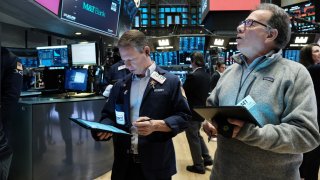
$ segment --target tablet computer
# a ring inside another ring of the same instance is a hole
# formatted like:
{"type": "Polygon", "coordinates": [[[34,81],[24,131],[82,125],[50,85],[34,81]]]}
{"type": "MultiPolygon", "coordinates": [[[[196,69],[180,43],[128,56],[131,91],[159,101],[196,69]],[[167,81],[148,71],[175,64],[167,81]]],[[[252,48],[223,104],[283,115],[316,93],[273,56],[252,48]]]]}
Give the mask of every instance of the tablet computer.
{"type": "Polygon", "coordinates": [[[104,131],[112,133],[123,134],[129,135],[131,134],[118,128],[113,126],[100,123],[91,121],[83,120],[85,119],[75,118],[68,118],[71,120],[76,123],[82,127],[86,129],[95,130],[104,131]]]}
{"type": "Polygon", "coordinates": [[[243,121],[252,123],[260,127],[262,126],[258,123],[258,122],[247,109],[243,106],[202,106],[200,107],[194,107],[193,110],[205,119],[211,121],[214,119],[215,121],[218,125],[218,132],[226,137],[231,137],[233,132],[233,125],[228,122],[227,119],[230,118],[238,119],[243,121]]]}

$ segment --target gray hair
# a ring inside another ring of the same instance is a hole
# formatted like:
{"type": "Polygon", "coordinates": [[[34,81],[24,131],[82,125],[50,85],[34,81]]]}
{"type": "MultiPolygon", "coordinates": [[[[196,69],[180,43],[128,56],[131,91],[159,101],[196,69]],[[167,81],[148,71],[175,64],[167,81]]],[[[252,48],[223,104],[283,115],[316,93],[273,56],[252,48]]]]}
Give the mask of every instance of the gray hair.
{"type": "Polygon", "coordinates": [[[130,31],[126,31],[120,38],[118,42],[118,48],[127,47],[133,47],[141,53],[142,53],[145,46],[148,46],[148,41],[144,33],[141,32],[137,30],[128,30],[130,31]]]}
{"type": "Polygon", "coordinates": [[[256,10],[267,10],[272,12],[272,16],[271,17],[267,23],[273,28],[278,30],[278,35],[275,41],[277,48],[282,49],[287,45],[290,40],[291,35],[290,20],[289,16],[283,9],[278,6],[274,4],[265,3],[261,3],[257,8],[256,10]]]}

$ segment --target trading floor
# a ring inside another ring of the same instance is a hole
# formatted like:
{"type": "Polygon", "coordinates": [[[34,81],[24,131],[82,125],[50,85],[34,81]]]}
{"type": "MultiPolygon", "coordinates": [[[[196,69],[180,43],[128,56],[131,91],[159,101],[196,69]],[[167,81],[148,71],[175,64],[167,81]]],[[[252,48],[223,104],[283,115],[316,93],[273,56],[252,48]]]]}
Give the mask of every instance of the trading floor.
{"type": "MultiPolygon", "coordinates": [[[[185,133],[180,133],[180,134],[176,136],[173,140],[175,148],[176,153],[177,165],[177,169],[178,173],[171,178],[174,180],[209,180],[211,170],[212,166],[208,166],[205,174],[198,174],[189,172],[185,169],[187,165],[192,165],[192,161],[190,152],[185,133]]],[[[208,148],[211,153],[210,154],[213,158],[216,147],[217,143],[214,141],[210,141],[207,145],[208,148]]],[[[111,171],[107,173],[96,179],[97,180],[110,180],[111,175],[111,171]]],[[[207,137],[203,131],[200,131],[202,135],[206,140],[206,136],[207,137]]],[[[319,176],[318,180],[320,180],[320,170],[319,172],[319,176]]]]}

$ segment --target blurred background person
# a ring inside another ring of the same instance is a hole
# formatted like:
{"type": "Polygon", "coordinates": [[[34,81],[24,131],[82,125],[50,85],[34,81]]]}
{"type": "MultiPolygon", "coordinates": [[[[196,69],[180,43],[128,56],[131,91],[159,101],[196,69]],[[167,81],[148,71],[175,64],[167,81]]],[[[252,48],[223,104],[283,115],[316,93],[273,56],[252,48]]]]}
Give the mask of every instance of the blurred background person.
{"type": "MultiPolygon", "coordinates": [[[[303,47],[300,52],[300,62],[305,66],[306,66],[311,76],[312,80],[314,84],[315,91],[317,102],[318,114],[317,118],[319,126],[319,122],[320,94],[320,46],[317,44],[310,44],[308,45],[303,47]]],[[[318,146],[318,147],[311,151],[303,154],[303,161],[300,167],[300,177],[306,180],[318,180],[318,174],[320,162],[320,146],[318,146]]]]}
{"type": "Polygon", "coordinates": [[[1,103],[0,110],[1,114],[0,119],[1,117],[0,124],[0,180],[7,180],[13,154],[12,152],[12,148],[8,139],[13,133],[8,128],[8,126],[13,117],[15,113],[17,108],[17,104],[19,99],[22,86],[23,69],[19,59],[5,48],[2,47],[1,50],[1,84],[1,103]]]}
{"type": "Polygon", "coordinates": [[[108,97],[109,97],[110,92],[113,85],[115,83],[123,78],[128,74],[130,73],[128,69],[126,68],[124,63],[121,58],[119,52],[119,50],[116,46],[113,50],[113,64],[108,70],[106,74],[105,79],[106,87],[104,93],[103,91],[103,96],[108,97]]]}
{"type": "Polygon", "coordinates": [[[225,70],[226,68],[225,62],[223,61],[217,61],[216,66],[216,70],[212,75],[210,81],[210,92],[214,89],[217,83],[220,78],[220,77],[225,70]]]}
{"type": "Polygon", "coordinates": [[[202,123],[205,120],[195,112],[193,110],[194,106],[206,106],[206,98],[208,97],[210,76],[205,70],[205,64],[203,54],[199,52],[194,52],[191,56],[192,73],[188,74],[185,82],[183,86],[186,94],[189,106],[192,112],[192,119],[189,123],[189,127],[186,131],[186,136],[188,141],[191,154],[193,162],[193,165],[187,166],[186,169],[191,172],[202,174],[206,173],[205,172],[205,166],[213,165],[211,156],[209,154],[208,149],[199,131],[202,123]]]}

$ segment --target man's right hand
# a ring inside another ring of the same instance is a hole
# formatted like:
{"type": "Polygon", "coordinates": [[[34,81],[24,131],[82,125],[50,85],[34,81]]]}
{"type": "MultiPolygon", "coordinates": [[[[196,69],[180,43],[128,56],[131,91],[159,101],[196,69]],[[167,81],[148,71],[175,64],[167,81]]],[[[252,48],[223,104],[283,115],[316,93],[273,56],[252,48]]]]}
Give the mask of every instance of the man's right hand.
{"type": "Polygon", "coordinates": [[[112,133],[104,132],[98,132],[97,135],[100,141],[101,140],[106,140],[113,135],[112,133]]]}
{"type": "Polygon", "coordinates": [[[215,126],[206,120],[202,123],[202,125],[203,129],[206,134],[210,137],[216,137],[217,135],[217,130],[215,126]]]}

